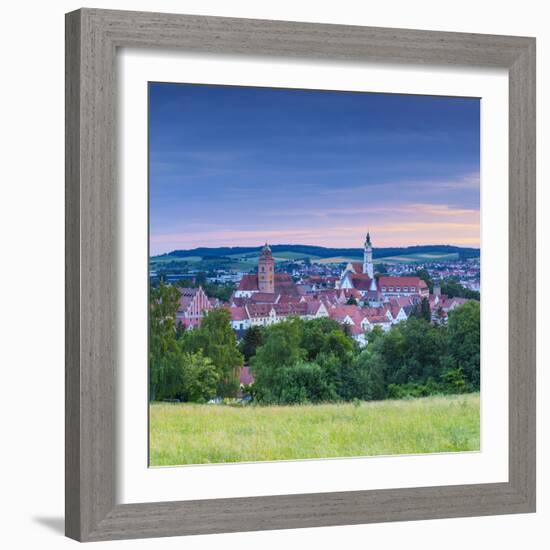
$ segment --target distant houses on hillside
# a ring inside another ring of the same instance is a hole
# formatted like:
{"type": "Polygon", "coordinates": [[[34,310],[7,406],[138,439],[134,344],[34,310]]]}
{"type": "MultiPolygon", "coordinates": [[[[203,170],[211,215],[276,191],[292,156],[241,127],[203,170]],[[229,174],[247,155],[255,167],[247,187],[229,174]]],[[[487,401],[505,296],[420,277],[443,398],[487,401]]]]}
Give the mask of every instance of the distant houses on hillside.
{"type": "Polygon", "coordinates": [[[199,325],[206,312],[217,307],[227,307],[231,316],[231,324],[239,338],[251,326],[268,326],[294,316],[306,319],[328,317],[347,327],[349,334],[362,346],[366,345],[368,333],[378,326],[386,332],[393,325],[405,320],[419,308],[423,299],[428,300],[433,323],[445,323],[449,311],[466,301],[462,298],[451,298],[441,295],[438,286],[431,295],[425,280],[415,276],[375,276],[372,258],[373,246],[368,233],[364,245],[364,262],[349,262],[339,277],[323,277],[318,275],[295,282],[289,273],[275,273],[275,262],[267,242],[261,252],[256,273],[243,275],[229,302],[223,303],[208,297],[202,288],[181,288],[180,306],[177,313],[177,321],[189,330],[199,325]]]}

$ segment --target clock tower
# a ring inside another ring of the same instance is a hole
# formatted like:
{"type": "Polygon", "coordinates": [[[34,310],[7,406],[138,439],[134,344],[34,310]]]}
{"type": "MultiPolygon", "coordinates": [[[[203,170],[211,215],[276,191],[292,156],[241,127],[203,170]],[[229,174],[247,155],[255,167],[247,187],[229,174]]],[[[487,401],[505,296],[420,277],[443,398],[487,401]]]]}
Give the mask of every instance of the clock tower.
{"type": "Polygon", "coordinates": [[[270,248],[266,241],[266,243],[262,250],[258,263],[258,287],[260,292],[273,293],[275,292],[274,285],[274,268],[275,262],[270,248]]]}

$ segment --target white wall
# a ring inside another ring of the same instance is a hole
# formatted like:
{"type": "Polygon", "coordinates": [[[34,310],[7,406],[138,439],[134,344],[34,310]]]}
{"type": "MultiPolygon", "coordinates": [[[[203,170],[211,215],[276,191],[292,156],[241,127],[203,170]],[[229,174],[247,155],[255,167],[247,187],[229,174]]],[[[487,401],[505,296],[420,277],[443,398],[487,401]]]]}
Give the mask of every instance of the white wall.
{"type": "MultiPolygon", "coordinates": [[[[62,537],[63,511],[63,263],[64,24],[63,13],[82,6],[79,0],[61,0],[54,3],[33,1],[5,3],[2,10],[2,85],[0,93],[2,156],[0,215],[2,246],[0,339],[2,343],[1,380],[2,433],[0,503],[3,518],[2,541],[6,548],[39,547],[47,550],[76,544],[62,537]]],[[[517,2],[484,2],[465,0],[456,4],[430,0],[381,2],[323,2],[220,0],[171,1],[133,0],[94,1],[87,5],[95,7],[264,18],[538,36],[538,147],[539,213],[549,198],[548,186],[540,183],[549,180],[549,163],[542,153],[549,151],[550,39],[543,2],[532,0],[517,2]]],[[[314,546],[329,549],[347,544],[373,548],[454,549],[493,547],[501,549],[546,547],[550,514],[548,473],[540,465],[549,462],[548,402],[539,398],[539,512],[535,515],[463,519],[226,535],[110,543],[109,548],[176,548],[186,544],[188,549],[240,548],[245,549],[314,546]]],[[[539,274],[546,274],[550,266],[548,245],[539,237],[539,274]]],[[[539,371],[539,396],[548,395],[550,377],[539,371]]],[[[539,370],[550,360],[548,351],[539,346],[539,370]]],[[[549,234],[550,223],[540,216],[539,235],[549,234]]],[[[549,333],[549,321],[540,316],[539,334],[549,333]]]]}

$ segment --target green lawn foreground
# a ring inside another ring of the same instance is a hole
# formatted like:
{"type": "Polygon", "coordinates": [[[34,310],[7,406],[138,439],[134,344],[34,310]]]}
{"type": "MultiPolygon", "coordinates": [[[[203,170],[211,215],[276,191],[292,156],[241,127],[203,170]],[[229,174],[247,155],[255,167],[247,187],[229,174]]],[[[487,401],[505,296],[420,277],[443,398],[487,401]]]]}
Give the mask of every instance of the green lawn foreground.
{"type": "Polygon", "coordinates": [[[283,460],[315,458],[409,454],[440,452],[477,451],[480,447],[480,396],[476,394],[428,397],[427,398],[339,404],[284,406],[239,406],[151,403],[150,408],[150,466],[283,460]]]}

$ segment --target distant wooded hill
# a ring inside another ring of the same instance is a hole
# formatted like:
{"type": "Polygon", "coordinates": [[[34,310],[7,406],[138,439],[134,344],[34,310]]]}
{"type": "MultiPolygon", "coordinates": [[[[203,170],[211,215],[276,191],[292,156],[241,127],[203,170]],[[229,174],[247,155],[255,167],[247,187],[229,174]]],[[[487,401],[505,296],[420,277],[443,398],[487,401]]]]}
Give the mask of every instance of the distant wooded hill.
{"type": "MultiPolygon", "coordinates": [[[[421,246],[374,248],[373,255],[374,259],[392,259],[400,256],[428,260],[433,257],[434,261],[440,259],[466,259],[479,257],[480,253],[478,248],[459,247],[450,245],[421,245],[421,246]]],[[[297,259],[362,258],[363,250],[359,248],[330,248],[318,246],[304,245],[279,244],[270,246],[274,256],[291,259],[297,259]]],[[[222,247],[212,248],[202,247],[186,250],[177,250],[150,258],[154,260],[163,260],[192,258],[213,259],[219,258],[257,256],[263,247],[259,247],[222,247]]]]}

